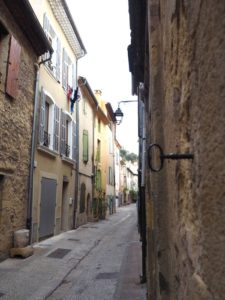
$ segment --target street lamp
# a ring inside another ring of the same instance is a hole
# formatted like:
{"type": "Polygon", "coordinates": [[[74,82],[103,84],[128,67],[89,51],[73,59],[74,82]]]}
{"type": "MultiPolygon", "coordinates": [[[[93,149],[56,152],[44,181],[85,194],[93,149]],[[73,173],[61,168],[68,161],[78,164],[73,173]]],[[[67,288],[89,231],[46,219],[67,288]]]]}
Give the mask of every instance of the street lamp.
{"type": "Polygon", "coordinates": [[[116,119],[116,124],[119,125],[121,124],[122,120],[124,115],[120,108],[120,104],[123,103],[137,102],[137,100],[125,100],[123,101],[119,101],[118,103],[118,107],[114,114],[114,115],[116,119]]]}

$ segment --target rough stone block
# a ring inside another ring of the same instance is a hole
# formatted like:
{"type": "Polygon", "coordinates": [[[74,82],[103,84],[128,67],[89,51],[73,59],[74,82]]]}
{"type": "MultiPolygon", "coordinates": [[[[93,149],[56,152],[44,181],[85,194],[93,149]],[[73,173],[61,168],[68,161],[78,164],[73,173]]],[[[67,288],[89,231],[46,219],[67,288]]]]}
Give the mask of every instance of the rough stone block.
{"type": "Polygon", "coordinates": [[[34,251],[33,248],[29,247],[24,247],[26,248],[11,248],[10,251],[10,256],[11,258],[18,257],[18,256],[24,258],[26,258],[32,255],[33,255],[34,251]]]}
{"type": "Polygon", "coordinates": [[[20,229],[22,230],[18,230],[14,232],[14,247],[17,248],[22,248],[27,246],[29,242],[29,230],[25,229],[20,229]]]}

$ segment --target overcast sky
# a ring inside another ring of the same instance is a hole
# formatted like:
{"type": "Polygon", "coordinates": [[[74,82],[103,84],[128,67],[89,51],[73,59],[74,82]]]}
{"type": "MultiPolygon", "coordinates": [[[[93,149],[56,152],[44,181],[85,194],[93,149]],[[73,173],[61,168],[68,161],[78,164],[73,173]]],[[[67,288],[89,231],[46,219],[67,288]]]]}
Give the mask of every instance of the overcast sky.
{"type": "MultiPolygon", "coordinates": [[[[104,99],[112,104],[114,111],[117,107],[118,101],[125,100],[133,100],[138,98],[131,95],[131,75],[129,71],[127,53],[127,47],[130,43],[130,33],[128,7],[128,0],[84,0],[80,1],[76,0],[67,0],[68,5],[79,33],[87,51],[87,55],[78,61],[78,75],[85,77],[93,90],[98,89],[102,90],[102,95],[104,99]]],[[[121,103],[120,107],[124,114],[124,118],[122,124],[117,127],[117,138],[121,145],[128,151],[137,153],[138,149],[137,138],[137,103],[131,103],[125,104],[121,103]]]]}

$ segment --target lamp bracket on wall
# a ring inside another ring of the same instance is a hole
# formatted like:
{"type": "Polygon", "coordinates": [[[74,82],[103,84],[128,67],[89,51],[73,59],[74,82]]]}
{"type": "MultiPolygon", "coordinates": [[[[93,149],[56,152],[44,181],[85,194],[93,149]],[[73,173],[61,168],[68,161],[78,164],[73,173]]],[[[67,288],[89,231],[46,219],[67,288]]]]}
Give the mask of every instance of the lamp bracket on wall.
{"type": "Polygon", "coordinates": [[[158,144],[152,144],[150,145],[149,145],[147,153],[148,157],[148,164],[151,171],[155,172],[159,172],[163,168],[164,160],[165,159],[179,160],[182,159],[194,159],[194,155],[189,153],[182,153],[184,154],[174,153],[164,154],[164,153],[160,145],[158,144]],[[154,161],[157,165],[157,161],[159,166],[154,166],[154,161]]]}

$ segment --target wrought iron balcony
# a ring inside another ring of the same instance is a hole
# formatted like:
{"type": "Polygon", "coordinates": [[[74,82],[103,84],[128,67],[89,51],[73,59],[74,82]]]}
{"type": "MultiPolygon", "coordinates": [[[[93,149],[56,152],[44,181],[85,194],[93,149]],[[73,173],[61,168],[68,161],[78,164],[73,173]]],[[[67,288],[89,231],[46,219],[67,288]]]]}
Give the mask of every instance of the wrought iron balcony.
{"type": "Polygon", "coordinates": [[[44,131],[44,141],[43,145],[47,147],[49,147],[50,143],[50,134],[48,132],[44,131]]]}
{"type": "Polygon", "coordinates": [[[70,146],[67,144],[65,144],[65,156],[68,157],[70,156],[70,146]]]}

